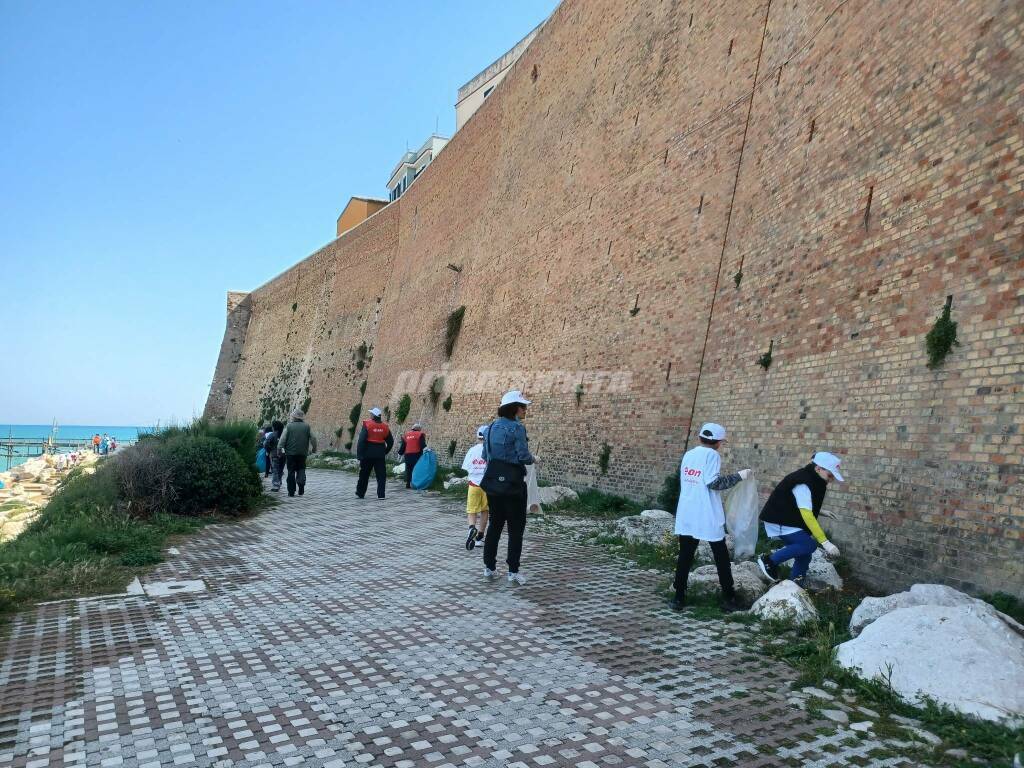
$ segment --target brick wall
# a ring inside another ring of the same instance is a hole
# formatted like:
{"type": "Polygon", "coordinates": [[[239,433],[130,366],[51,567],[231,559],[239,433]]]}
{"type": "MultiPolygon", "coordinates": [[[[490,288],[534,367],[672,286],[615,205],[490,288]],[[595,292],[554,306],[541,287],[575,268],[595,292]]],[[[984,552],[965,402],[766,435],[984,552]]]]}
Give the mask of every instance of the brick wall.
{"type": "MultiPolygon", "coordinates": [[[[843,455],[849,483],[831,491],[826,504],[843,518],[829,529],[860,574],[882,587],[934,579],[972,590],[1024,591],[1024,513],[1021,502],[1022,343],[1022,61],[1020,4],[987,0],[960,3],[953,23],[930,2],[630,2],[565,0],[505,80],[401,199],[252,294],[251,316],[226,415],[251,416],[311,399],[309,419],[320,434],[340,447],[361,381],[368,383],[363,406],[396,404],[404,371],[627,371],[632,379],[623,393],[537,392],[527,423],[542,475],[555,480],[650,498],[679,461],[693,422],[720,419],[732,433],[724,464],[754,466],[763,490],[822,447],[843,455]],[[923,339],[950,294],[962,344],[935,372],[927,368],[923,339]],[[451,361],[443,356],[447,314],[464,304],[467,313],[451,361]],[[756,362],[773,342],[773,363],[766,372],[756,362]],[[598,469],[604,443],[612,449],[607,474],[598,469]],[[362,371],[356,365],[363,342],[368,351],[362,371]]],[[[453,439],[460,459],[478,424],[492,418],[501,389],[522,383],[510,372],[485,393],[453,392],[450,413],[416,393],[411,418],[423,421],[442,461],[453,439]]],[[[231,367],[221,352],[217,380],[231,367]]]]}

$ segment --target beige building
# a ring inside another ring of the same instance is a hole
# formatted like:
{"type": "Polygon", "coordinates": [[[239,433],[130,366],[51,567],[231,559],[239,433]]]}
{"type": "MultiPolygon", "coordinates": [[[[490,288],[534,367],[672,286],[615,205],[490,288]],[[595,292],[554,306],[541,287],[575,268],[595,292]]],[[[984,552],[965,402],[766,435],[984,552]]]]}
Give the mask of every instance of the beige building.
{"type": "Polygon", "coordinates": [[[388,201],[383,199],[360,197],[352,197],[347,204],[337,220],[336,235],[340,237],[344,232],[354,227],[387,205],[388,201]]]}
{"type": "Polygon", "coordinates": [[[458,90],[456,105],[456,132],[462,127],[483,103],[530,44],[544,24],[546,20],[532,30],[509,50],[458,90]]]}

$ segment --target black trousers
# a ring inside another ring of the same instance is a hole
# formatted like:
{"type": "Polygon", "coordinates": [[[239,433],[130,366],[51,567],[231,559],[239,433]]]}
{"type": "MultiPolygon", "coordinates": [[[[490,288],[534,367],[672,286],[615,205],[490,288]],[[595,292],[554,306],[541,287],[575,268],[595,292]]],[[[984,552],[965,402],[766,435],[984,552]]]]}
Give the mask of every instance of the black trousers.
{"type": "Polygon", "coordinates": [[[498,546],[502,531],[507,521],[508,531],[507,566],[510,573],[518,573],[526,523],[527,502],[526,490],[524,482],[522,494],[513,496],[501,496],[487,495],[490,514],[484,545],[483,557],[485,566],[491,570],[495,569],[498,546]]]}
{"type": "MultiPolygon", "coordinates": [[[[679,536],[679,548],[674,585],[676,598],[681,600],[685,597],[690,569],[699,543],[698,539],[688,536],[679,536]]],[[[714,558],[723,596],[727,600],[735,597],[735,593],[730,561],[725,539],[709,542],[714,558]]]]}
{"type": "Polygon", "coordinates": [[[413,454],[404,454],[404,460],[405,468],[404,473],[405,483],[407,488],[411,487],[412,474],[416,464],[422,455],[421,453],[417,453],[413,454]]]}
{"type": "Polygon", "coordinates": [[[386,467],[385,458],[381,457],[379,458],[361,459],[359,476],[356,489],[356,495],[361,498],[364,497],[368,486],[371,470],[375,472],[377,483],[377,494],[378,498],[385,498],[386,467]]]}
{"type": "Polygon", "coordinates": [[[286,455],[287,479],[287,489],[290,496],[294,495],[297,485],[300,490],[303,490],[306,483],[306,461],[307,457],[304,455],[286,455]]]}

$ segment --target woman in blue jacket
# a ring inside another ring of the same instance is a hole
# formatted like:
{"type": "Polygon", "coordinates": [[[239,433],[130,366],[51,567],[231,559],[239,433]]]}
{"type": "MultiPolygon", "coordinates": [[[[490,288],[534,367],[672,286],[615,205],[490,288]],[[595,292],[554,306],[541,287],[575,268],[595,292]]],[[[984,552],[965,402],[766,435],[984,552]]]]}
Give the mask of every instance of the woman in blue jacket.
{"type": "Polygon", "coordinates": [[[522,585],[526,582],[519,572],[523,538],[526,524],[527,498],[525,479],[525,467],[535,461],[529,451],[526,430],[520,420],[525,414],[530,401],[524,398],[520,391],[512,390],[503,395],[497,418],[488,428],[485,436],[483,458],[489,462],[495,460],[518,466],[522,471],[521,492],[508,495],[487,495],[490,517],[484,544],[485,578],[492,579],[496,573],[496,560],[499,541],[507,521],[509,531],[507,560],[509,584],[522,585]]]}

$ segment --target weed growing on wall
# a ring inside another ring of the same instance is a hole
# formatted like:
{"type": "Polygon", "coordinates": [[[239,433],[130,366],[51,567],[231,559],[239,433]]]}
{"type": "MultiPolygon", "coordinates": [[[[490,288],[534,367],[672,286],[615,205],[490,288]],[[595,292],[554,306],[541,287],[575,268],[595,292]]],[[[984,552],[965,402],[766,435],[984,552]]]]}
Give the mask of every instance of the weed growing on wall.
{"type": "Polygon", "coordinates": [[[960,346],[957,337],[957,322],[951,319],[951,312],[952,296],[948,296],[942,312],[925,339],[926,349],[929,359],[927,365],[929,369],[934,369],[941,365],[954,346],[960,346]]]}
{"type": "Polygon", "coordinates": [[[411,398],[409,394],[403,394],[399,401],[395,417],[398,424],[403,424],[408,416],[411,408],[411,398]]]}
{"type": "Polygon", "coordinates": [[[450,393],[447,398],[442,402],[442,408],[447,412],[451,411],[452,403],[452,396],[450,393]]]}
{"type": "Polygon", "coordinates": [[[455,344],[461,329],[466,308],[464,305],[459,307],[450,314],[447,320],[445,342],[445,357],[450,358],[453,352],[455,344]]]}
{"type": "Polygon", "coordinates": [[[680,477],[678,473],[674,472],[665,477],[660,491],[657,497],[657,501],[661,505],[661,509],[674,513],[677,508],[680,494],[680,477]]]}
{"type": "Polygon", "coordinates": [[[435,409],[437,405],[444,386],[445,381],[444,377],[435,377],[430,385],[429,396],[432,404],[435,409]]]}
{"type": "Polygon", "coordinates": [[[607,443],[603,443],[598,457],[598,461],[601,474],[607,474],[609,466],[611,451],[612,451],[611,446],[607,443]]]}
{"type": "Polygon", "coordinates": [[[450,458],[454,456],[456,450],[457,444],[456,440],[451,440],[448,446],[447,454],[450,458]]]}
{"type": "Polygon", "coordinates": [[[772,355],[774,340],[770,340],[770,343],[768,351],[761,355],[757,363],[766,371],[768,370],[772,362],[772,355]]]}

